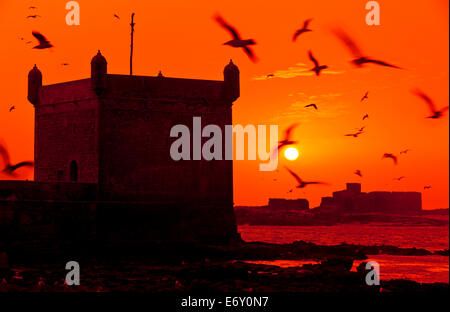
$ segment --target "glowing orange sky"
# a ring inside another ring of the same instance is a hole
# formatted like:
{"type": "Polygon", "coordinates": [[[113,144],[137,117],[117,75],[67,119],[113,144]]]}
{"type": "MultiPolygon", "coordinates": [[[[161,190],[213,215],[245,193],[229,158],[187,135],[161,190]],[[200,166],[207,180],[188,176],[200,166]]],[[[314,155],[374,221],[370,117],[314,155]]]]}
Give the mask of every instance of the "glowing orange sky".
{"type": "Polygon", "coordinates": [[[2,35],[0,54],[1,80],[0,137],[8,144],[14,162],[33,158],[34,108],[26,100],[27,74],[35,62],[44,74],[44,85],[89,77],[91,59],[99,48],[107,59],[109,73],[128,74],[129,58],[129,20],[131,12],[136,12],[135,53],[134,69],[136,75],[156,75],[160,69],[166,76],[222,80],[222,69],[231,57],[241,70],[241,98],[233,105],[234,124],[280,124],[280,132],[294,122],[302,122],[294,137],[300,141],[300,158],[292,163],[282,159],[279,172],[258,172],[258,162],[235,161],[235,205],[264,204],[269,197],[308,197],[313,207],[319,204],[320,198],[344,187],[344,183],[362,181],[364,191],[379,190],[423,191],[423,185],[432,185],[433,189],[424,193],[424,209],[449,207],[449,119],[431,120],[424,118],[429,113],[425,104],[410,93],[411,88],[419,87],[431,96],[440,107],[448,105],[449,99],[449,32],[448,1],[411,1],[409,7],[405,2],[381,0],[381,26],[366,26],[365,21],[365,1],[354,0],[342,1],[245,1],[81,1],[81,26],[65,25],[65,1],[58,0],[0,1],[0,28],[2,35]],[[358,70],[350,65],[348,52],[330,32],[330,28],[337,25],[346,29],[358,42],[366,54],[386,60],[406,68],[402,71],[370,66],[358,70]],[[211,19],[216,11],[240,30],[242,37],[256,39],[255,51],[260,60],[257,64],[251,63],[242,51],[221,45],[230,36],[211,19]],[[286,163],[304,179],[328,181],[331,186],[318,186],[286,194],[296,183],[283,167],[286,163]],[[330,66],[331,73],[319,77],[294,74],[312,66],[306,56],[310,48],[321,62],[330,66]],[[31,30],[39,30],[56,46],[52,50],[36,51],[19,39],[32,40],[31,30]],[[303,36],[294,44],[290,41],[293,33],[308,18],[314,18],[311,27],[314,31],[303,36]],[[397,153],[404,149],[412,149],[411,154],[401,157],[399,166],[395,167],[390,160],[380,160],[384,152],[397,153]],[[356,140],[343,135],[363,125],[367,125],[367,133],[356,140]],[[26,19],[31,4],[38,7],[37,13],[43,17],[35,20],[26,19]],[[319,112],[305,110],[303,106],[312,102],[318,104],[319,112]],[[366,91],[370,91],[369,101],[363,105],[359,101],[366,91]],[[365,174],[362,180],[352,173],[358,168],[365,174]],[[284,78],[257,79],[271,73],[284,78]],[[406,175],[406,180],[397,183],[393,178],[406,175]],[[371,118],[364,123],[360,120],[366,112],[371,118]],[[18,110],[10,114],[7,110],[14,104],[18,110]],[[115,13],[121,16],[121,20],[113,19],[115,13]],[[71,63],[68,67],[61,67],[63,62],[71,63]]]}

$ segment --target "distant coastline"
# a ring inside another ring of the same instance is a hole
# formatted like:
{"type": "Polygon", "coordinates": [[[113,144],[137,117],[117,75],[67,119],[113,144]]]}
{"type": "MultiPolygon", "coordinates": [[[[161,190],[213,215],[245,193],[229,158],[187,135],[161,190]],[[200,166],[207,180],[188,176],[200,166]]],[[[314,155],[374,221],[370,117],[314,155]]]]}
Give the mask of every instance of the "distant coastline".
{"type": "Polygon", "coordinates": [[[411,215],[382,213],[343,213],[336,211],[322,211],[318,208],[299,211],[291,210],[276,210],[272,209],[268,206],[235,206],[235,212],[238,225],[266,225],[289,226],[329,226],[341,224],[361,224],[405,226],[449,226],[449,209],[424,210],[411,215]]]}

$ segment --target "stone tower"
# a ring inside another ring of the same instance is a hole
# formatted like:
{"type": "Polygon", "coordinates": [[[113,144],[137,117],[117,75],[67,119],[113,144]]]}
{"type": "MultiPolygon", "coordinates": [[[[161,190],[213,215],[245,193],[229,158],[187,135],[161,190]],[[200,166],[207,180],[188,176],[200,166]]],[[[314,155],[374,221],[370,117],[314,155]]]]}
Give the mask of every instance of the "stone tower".
{"type": "Polygon", "coordinates": [[[99,199],[104,203],[121,203],[117,209],[109,209],[107,215],[112,221],[103,225],[114,231],[114,227],[139,228],[133,222],[140,220],[145,231],[152,227],[152,237],[165,238],[176,240],[221,240],[236,236],[237,231],[233,208],[233,161],[220,160],[208,161],[174,161],[170,156],[170,145],[176,139],[169,136],[173,125],[182,124],[191,128],[193,117],[202,117],[202,125],[217,124],[225,133],[225,126],[232,124],[232,103],[239,98],[239,69],[231,62],[224,68],[224,81],[197,80],[176,78],[120,75],[108,74],[106,58],[99,51],[91,62],[91,77],[87,79],[42,86],[42,75],[35,66],[29,74],[29,99],[35,108],[35,181],[40,182],[88,183],[97,185],[99,199]]]}

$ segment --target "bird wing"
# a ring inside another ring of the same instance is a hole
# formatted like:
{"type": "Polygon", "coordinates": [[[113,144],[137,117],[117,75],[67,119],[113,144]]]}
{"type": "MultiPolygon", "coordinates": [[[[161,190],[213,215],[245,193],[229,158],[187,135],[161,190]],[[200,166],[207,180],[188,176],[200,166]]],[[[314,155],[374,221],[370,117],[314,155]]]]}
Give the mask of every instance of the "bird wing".
{"type": "Polygon", "coordinates": [[[315,59],[312,53],[312,51],[309,51],[308,54],[309,57],[312,62],[314,63],[316,67],[319,67],[318,61],[315,59]]]}
{"type": "Polygon", "coordinates": [[[346,33],[341,29],[335,29],[333,32],[347,47],[354,56],[359,58],[363,56],[363,54],[353,39],[346,33]]]}
{"type": "Polygon", "coordinates": [[[0,156],[3,161],[3,164],[2,164],[4,167],[9,166],[10,162],[10,159],[9,154],[5,146],[3,146],[0,142],[0,156]]]}
{"type": "Polygon", "coordinates": [[[39,42],[40,44],[49,43],[49,42],[46,38],[45,36],[38,32],[34,31],[33,30],[32,34],[39,42]]]}
{"type": "Polygon", "coordinates": [[[297,38],[303,31],[304,30],[300,29],[298,30],[294,33],[292,41],[293,41],[295,42],[297,38]]]}
{"type": "Polygon", "coordinates": [[[241,38],[237,30],[232,26],[225,21],[220,15],[216,15],[215,20],[224,28],[229,31],[229,33],[234,37],[232,38],[240,40],[241,38]]]}
{"type": "Polygon", "coordinates": [[[297,127],[298,127],[299,123],[295,123],[293,124],[286,129],[285,134],[285,141],[289,141],[291,136],[292,131],[297,127]]]}
{"type": "Polygon", "coordinates": [[[372,63],[387,67],[395,68],[397,69],[401,69],[401,68],[397,66],[383,61],[370,59],[366,59],[365,63],[372,63]]]}
{"type": "Polygon", "coordinates": [[[32,167],[34,166],[34,162],[28,161],[24,161],[26,162],[21,162],[13,166],[10,166],[9,169],[11,172],[16,170],[22,167],[32,167]]]}
{"type": "Polygon", "coordinates": [[[328,183],[314,181],[312,182],[304,182],[304,184],[311,185],[315,185],[322,184],[320,185],[325,185],[328,183]]]}
{"type": "Polygon", "coordinates": [[[245,47],[242,47],[247,56],[249,57],[252,62],[257,62],[258,59],[257,58],[254,53],[252,49],[247,46],[243,46],[245,47]]]}
{"type": "Polygon", "coordinates": [[[427,103],[429,107],[433,114],[434,113],[436,112],[436,107],[432,99],[426,94],[422,91],[418,89],[412,91],[413,93],[414,94],[423,100],[427,103]]]}
{"type": "Polygon", "coordinates": [[[394,162],[395,163],[397,164],[398,161],[396,156],[395,155],[386,153],[383,157],[386,158],[391,158],[394,162]]]}
{"type": "Polygon", "coordinates": [[[308,19],[304,22],[303,29],[307,29],[307,28],[312,20],[313,19],[308,19]]]}
{"type": "Polygon", "coordinates": [[[296,179],[299,184],[303,184],[304,183],[302,179],[295,173],[289,169],[290,168],[285,167],[288,172],[296,179]]]}

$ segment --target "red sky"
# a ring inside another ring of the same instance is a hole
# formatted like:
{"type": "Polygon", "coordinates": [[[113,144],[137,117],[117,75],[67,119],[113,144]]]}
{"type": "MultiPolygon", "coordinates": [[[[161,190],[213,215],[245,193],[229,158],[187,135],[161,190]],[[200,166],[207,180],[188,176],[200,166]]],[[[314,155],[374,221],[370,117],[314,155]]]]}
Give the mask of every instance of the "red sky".
{"type": "Polygon", "coordinates": [[[293,136],[299,141],[300,158],[292,163],[282,159],[278,173],[258,172],[258,162],[235,161],[235,205],[265,204],[269,197],[308,197],[313,207],[319,204],[320,198],[345,187],[345,182],[363,182],[363,190],[423,191],[423,185],[433,185],[432,190],[424,192],[424,209],[449,207],[449,120],[447,115],[439,120],[425,119],[429,113],[425,104],[410,93],[411,88],[419,87],[432,97],[440,108],[449,103],[449,28],[448,1],[437,0],[404,2],[381,0],[381,26],[368,26],[365,22],[365,1],[354,0],[338,1],[192,1],[79,1],[81,8],[81,26],[68,26],[65,22],[65,0],[0,0],[0,28],[2,35],[0,92],[2,96],[0,107],[0,137],[9,147],[13,162],[33,158],[34,108],[26,101],[27,74],[35,62],[44,74],[44,85],[90,77],[90,59],[99,48],[107,59],[109,73],[126,74],[129,66],[129,19],[131,12],[136,12],[135,55],[134,69],[136,75],[156,75],[161,69],[165,76],[221,80],[223,68],[231,57],[241,70],[241,97],[233,106],[234,124],[279,124],[281,136],[284,129],[294,122],[302,123],[293,136]],[[396,70],[373,66],[358,70],[349,64],[350,54],[331,33],[329,28],[340,26],[353,36],[366,54],[400,65],[406,70],[396,70]],[[230,40],[229,35],[213,21],[212,16],[217,12],[238,29],[243,37],[256,39],[257,43],[254,50],[261,61],[253,65],[241,50],[223,46],[223,42],[230,40]],[[331,186],[315,186],[289,194],[285,193],[295,185],[295,180],[283,169],[286,164],[306,180],[328,181],[331,186]],[[321,63],[330,65],[330,72],[318,77],[305,75],[304,71],[312,66],[306,55],[310,48],[321,63]],[[55,46],[52,50],[34,50],[24,42],[32,39],[32,29],[44,33],[55,46]],[[291,40],[292,34],[308,18],[313,18],[311,25],[313,32],[304,35],[294,44],[291,40]],[[398,154],[403,149],[411,149],[410,154],[401,157],[398,167],[381,158],[385,152],[398,154]],[[366,133],[356,140],[343,135],[363,126],[367,127],[366,133]],[[27,19],[30,6],[37,6],[35,13],[43,18],[27,19]],[[319,112],[304,109],[305,104],[318,103],[319,112]],[[360,100],[366,91],[370,91],[370,99],[361,105],[360,100]],[[359,168],[365,176],[362,180],[352,173],[359,168]],[[274,79],[258,79],[268,74],[276,74],[274,79]],[[393,180],[398,176],[407,176],[401,183],[393,180]],[[362,123],[364,113],[370,114],[370,119],[362,123]],[[13,104],[17,109],[12,113],[7,112],[13,104]],[[122,20],[114,19],[112,14],[118,14],[122,20]],[[64,61],[71,64],[66,67],[60,66],[64,61]]]}

